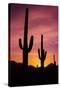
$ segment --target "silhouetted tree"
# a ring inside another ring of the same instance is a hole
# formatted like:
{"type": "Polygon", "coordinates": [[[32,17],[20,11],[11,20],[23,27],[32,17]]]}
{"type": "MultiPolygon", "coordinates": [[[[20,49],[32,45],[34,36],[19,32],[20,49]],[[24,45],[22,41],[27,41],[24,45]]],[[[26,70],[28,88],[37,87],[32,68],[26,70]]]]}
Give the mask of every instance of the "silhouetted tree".
{"type": "Polygon", "coordinates": [[[28,54],[31,50],[33,45],[33,36],[31,36],[29,47],[28,46],[28,8],[26,8],[25,20],[24,33],[24,45],[22,47],[22,41],[23,40],[19,39],[19,45],[20,47],[23,51],[23,65],[26,66],[28,65],[28,54]]]}
{"type": "Polygon", "coordinates": [[[47,53],[43,48],[43,35],[41,35],[41,51],[40,50],[39,48],[38,50],[38,54],[39,58],[41,61],[41,67],[44,68],[44,60],[46,59],[46,55],[47,53]],[[41,52],[41,54],[39,53],[41,52]]]}

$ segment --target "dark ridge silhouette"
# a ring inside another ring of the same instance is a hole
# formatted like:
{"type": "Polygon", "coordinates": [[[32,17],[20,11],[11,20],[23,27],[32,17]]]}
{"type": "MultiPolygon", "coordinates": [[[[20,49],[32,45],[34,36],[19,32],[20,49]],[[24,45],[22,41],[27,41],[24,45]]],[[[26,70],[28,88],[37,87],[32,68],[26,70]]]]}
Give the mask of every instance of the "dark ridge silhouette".
{"type": "Polygon", "coordinates": [[[19,39],[19,45],[20,47],[23,51],[23,65],[26,66],[28,65],[28,54],[31,50],[33,45],[33,36],[31,36],[29,47],[28,46],[28,8],[26,8],[25,20],[24,33],[24,45],[22,47],[22,41],[23,40],[19,39]]]}
{"type": "Polygon", "coordinates": [[[44,68],[44,60],[45,62],[47,52],[43,49],[43,35],[41,35],[41,51],[40,50],[39,48],[38,50],[38,54],[39,58],[41,61],[41,67],[44,68]],[[41,52],[41,54],[39,53],[41,52]]]}
{"type": "Polygon", "coordinates": [[[38,85],[51,84],[57,84],[58,82],[58,66],[56,66],[53,64],[48,65],[46,68],[36,67],[38,68],[36,68],[32,66],[23,67],[25,66],[21,63],[17,63],[12,61],[9,61],[9,78],[8,82],[9,80],[8,85],[11,86],[20,86],[33,85],[38,85]]]}

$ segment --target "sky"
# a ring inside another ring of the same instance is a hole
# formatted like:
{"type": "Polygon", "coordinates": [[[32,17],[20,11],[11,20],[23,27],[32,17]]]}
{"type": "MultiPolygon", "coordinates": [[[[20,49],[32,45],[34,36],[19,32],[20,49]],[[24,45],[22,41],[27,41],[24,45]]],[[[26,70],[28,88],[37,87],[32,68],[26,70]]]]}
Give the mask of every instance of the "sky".
{"type": "Polygon", "coordinates": [[[55,55],[56,64],[58,64],[58,7],[56,6],[51,6],[35,5],[31,5],[15,4],[11,4],[10,22],[10,60],[13,61],[17,62],[18,63],[23,63],[23,51],[19,46],[19,40],[21,37],[22,41],[22,45],[24,44],[23,40],[24,34],[24,29],[25,15],[25,11],[27,7],[29,11],[28,14],[28,47],[29,45],[31,36],[33,35],[34,37],[33,46],[29,54],[28,55],[28,65],[32,65],[36,67],[38,66],[39,67],[41,66],[40,59],[38,57],[38,48],[41,48],[41,34],[43,34],[43,46],[45,51],[47,51],[47,55],[45,60],[44,62],[44,66],[46,66],[51,63],[54,63],[53,57],[54,53],[55,55]]]}

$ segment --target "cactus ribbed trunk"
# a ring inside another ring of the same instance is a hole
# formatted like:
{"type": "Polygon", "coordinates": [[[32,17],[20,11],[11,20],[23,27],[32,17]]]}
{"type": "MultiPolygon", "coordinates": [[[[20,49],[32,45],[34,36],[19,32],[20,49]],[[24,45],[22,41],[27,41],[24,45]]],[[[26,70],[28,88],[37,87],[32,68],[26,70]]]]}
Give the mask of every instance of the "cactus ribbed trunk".
{"type": "Polygon", "coordinates": [[[23,65],[26,66],[28,65],[28,52],[24,51],[23,52],[23,65]]]}
{"type": "Polygon", "coordinates": [[[44,68],[44,61],[41,61],[41,68],[44,68]]]}
{"type": "MultiPolygon", "coordinates": [[[[42,57],[43,49],[43,35],[41,35],[41,55],[42,57]]],[[[44,66],[44,62],[45,61],[41,60],[41,65],[42,69],[44,66]]]]}
{"type": "Polygon", "coordinates": [[[26,8],[25,19],[24,32],[24,42],[22,47],[22,42],[21,41],[23,40],[19,39],[19,45],[20,47],[23,51],[23,65],[26,67],[28,64],[28,54],[31,50],[33,45],[33,36],[31,36],[29,47],[28,46],[28,8],[26,8]]]}
{"type": "Polygon", "coordinates": [[[41,55],[43,52],[43,35],[41,35],[41,55]]]}
{"type": "Polygon", "coordinates": [[[27,44],[28,46],[27,40],[28,42],[28,9],[27,7],[25,16],[25,20],[24,33],[24,46],[25,50],[23,50],[23,64],[24,66],[28,65],[28,51],[27,53],[26,48],[28,47],[27,44]]]}
{"type": "Polygon", "coordinates": [[[25,48],[29,47],[26,45],[28,45],[27,40],[28,42],[28,9],[27,7],[25,16],[25,20],[24,33],[24,48],[25,48]]]}

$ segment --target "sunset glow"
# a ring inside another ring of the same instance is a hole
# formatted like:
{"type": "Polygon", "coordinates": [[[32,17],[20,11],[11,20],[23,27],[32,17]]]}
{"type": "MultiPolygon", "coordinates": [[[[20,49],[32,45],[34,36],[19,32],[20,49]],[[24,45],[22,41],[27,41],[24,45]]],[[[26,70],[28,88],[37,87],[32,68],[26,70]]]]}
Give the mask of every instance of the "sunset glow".
{"type": "Polygon", "coordinates": [[[56,64],[58,64],[58,7],[56,6],[42,6],[38,5],[40,6],[34,5],[23,5],[15,4],[11,4],[11,16],[10,20],[11,18],[10,27],[10,60],[13,61],[17,62],[18,63],[23,63],[23,52],[21,48],[20,50],[19,43],[19,38],[23,39],[22,40],[23,45],[24,44],[23,40],[24,34],[24,29],[25,13],[25,8],[28,7],[29,9],[28,24],[28,48],[29,46],[31,35],[35,36],[34,37],[33,45],[32,49],[28,55],[29,55],[28,58],[28,65],[32,65],[36,67],[40,67],[41,65],[40,60],[38,56],[38,48],[41,48],[41,34],[43,34],[43,46],[45,50],[46,52],[47,50],[47,56],[44,63],[45,68],[48,64],[53,63],[54,63],[53,58],[54,53],[55,55],[56,64]]]}

